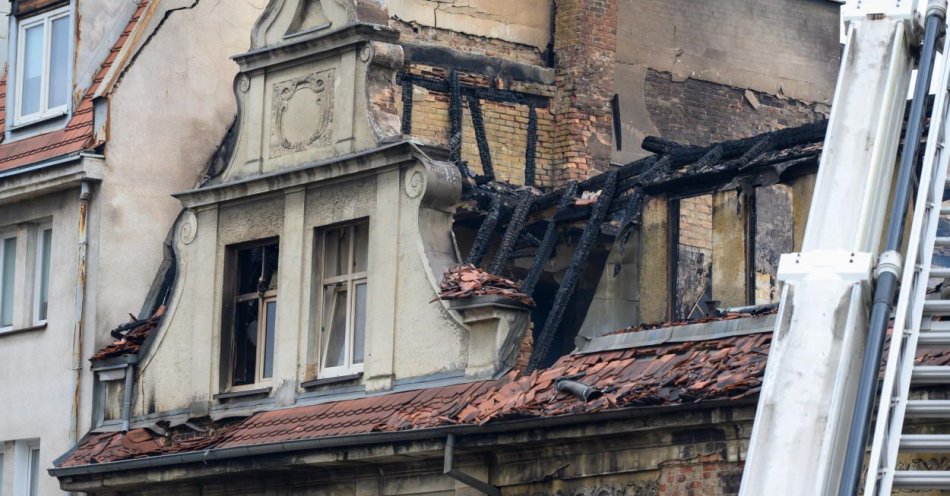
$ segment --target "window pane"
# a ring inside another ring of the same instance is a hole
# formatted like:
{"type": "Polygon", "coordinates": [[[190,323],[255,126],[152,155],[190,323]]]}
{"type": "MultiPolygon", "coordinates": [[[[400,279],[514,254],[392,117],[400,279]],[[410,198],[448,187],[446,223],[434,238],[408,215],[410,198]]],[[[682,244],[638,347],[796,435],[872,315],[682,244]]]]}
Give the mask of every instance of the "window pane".
{"type": "Polygon", "coordinates": [[[44,229],[41,235],[41,245],[38,292],[39,291],[37,301],[38,308],[37,311],[37,320],[46,320],[48,308],[49,276],[50,265],[52,229],[44,229]]]}
{"type": "Polygon", "coordinates": [[[331,286],[326,288],[325,309],[324,330],[329,333],[326,340],[324,367],[335,367],[344,365],[345,349],[347,290],[343,287],[331,286]]]}
{"type": "Polygon", "coordinates": [[[367,287],[365,283],[356,284],[355,291],[354,328],[353,345],[353,358],[352,362],[355,364],[363,363],[364,359],[366,311],[366,299],[367,287]]]}
{"type": "Polygon", "coordinates": [[[255,369],[257,353],[259,299],[236,303],[235,328],[233,350],[233,385],[251,384],[255,382],[255,369]]]}
{"type": "Polygon", "coordinates": [[[29,492],[29,496],[35,496],[38,494],[39,474],[40,463],[39,458],[40,449],[31,449],[30,456],[29,492]]]}
{"type": "Polygon", "coordinates": [[[356,236],[355,237],[354,272],[364,272],[367,270],[368,252],[368,247],[369,227],[368,223],[363,223],[356,226],[355,229],[356,236]]]}
{"type": "Polygon", "coordinates": [[[244,249],[238,251],[238,295],[255,294],[277,289],[277,275],[279,251],[277,242],[271,244],[244,249]]]}
{"type": "Polygon", "coordinates": [[[325,237],[325,272],[324,277],[332,277],[347,274],[350,272],[346,269],[348,262],[349,253],[347,228],[327,231],[325,237]]]}
{"type": "Polygon", "coordinates": [[[269,301],[265,303],[266,309],[266,320],[263,368],[263,372],[262,377],[269,378],[273,376],[273,365],[276,315],[277,301],[269,301]]]}
{"type": "Polygon", "coordinates": [[[15,268],[16,252],[16,238],[11,237],[3,240],[3,249],[2,274],[0,284],[0,318],[0,326],[8,326],[12,325],[14,294],[15,268]]]}
{"type": "Polygon", "coordinates": [[[49,89],[49,99],[48,108],[54,108],[65,105],[69,87],[67,80],[68,68],[69,22],[69,16],[53,19],[51,30],[50,64],[49,89]]]}
{"type": "Polygon", "coordinates": [[[41,90],[44,55],[44,25],[40,24],[26,29],[24,38],[21,40],[24,44],[23,48],[22,75],[21,115],[29,115],[40,111],[41,90]]]}

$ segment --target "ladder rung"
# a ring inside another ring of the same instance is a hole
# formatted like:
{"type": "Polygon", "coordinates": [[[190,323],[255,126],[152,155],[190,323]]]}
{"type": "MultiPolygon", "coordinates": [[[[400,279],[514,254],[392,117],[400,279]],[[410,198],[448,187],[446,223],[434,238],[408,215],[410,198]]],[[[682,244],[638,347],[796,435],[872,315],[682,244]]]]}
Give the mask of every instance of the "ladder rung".
{"type": "Polygon", "coordinates": [[[910,418],[950,418],[950,400],[908,400],[906,406],[905,413],[905,417],[910,418]]]}
{"type": "Polygon", "coordinates": [[[950,246],[950,237],[936,237],[934,242],[935,246],[950,246]]]}
{"type": "Polygon", "coordinates": [[[918,338],[918,346],[927,346],[931,347],[944,346],[950,347],[950,332],[944,331],[929,331],[919,333],[918,338]]]}
{"type": "Polygon", "coordinates": [[[950,471],[898,471],[894,473],[893,484],[895,488],[908,489],[946,489],[950,488],[950,471]]]}
{"type": "Polygon", "coordinates": [[[917,366],[913,368],[911,382],[915,385],[925,385],[950,384],[950,366],[917,366]]]}
{"type": "Polygon", "coordinates": [[[950,300],[926,300],[924,303],[923,313],[926,315],[935,315],[950,314],[950,300]]]}
{"type": "Polygon", "coordinates": [[[950,277],[950,268],[939,267],[933,267],[930,269],[929,276],[931,278],[946,278],[950,277]]]}
{"type": "Polygon", "coordinates": [[[922,319],[920,329],[922,332],[935,331],[950,331],[950,320],[944,320],[922,319]]]}
{"type": "Polygon", "coordinates": [[[903,451],[918,452],[950,452],[950,435],[936,434],[905,434],[901,436],[899,448],[903,451]]]}

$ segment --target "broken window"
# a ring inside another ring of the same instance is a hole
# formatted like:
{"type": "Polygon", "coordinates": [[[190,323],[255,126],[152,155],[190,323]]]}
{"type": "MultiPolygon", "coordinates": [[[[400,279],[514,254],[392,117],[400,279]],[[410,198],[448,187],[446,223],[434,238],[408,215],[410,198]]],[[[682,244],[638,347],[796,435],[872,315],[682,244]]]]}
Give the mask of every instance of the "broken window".
{"type": "Polygon", "coordinates": [[[49,299],[49,285],[52,236],[52,229],[48,226],[43,226],[38,229],[36,234],[37,240],[35,276],[34,291],[34,324],[38,325],[44,323],[47,319],[49,299]]]}
{"type": "Polygon", "coordinates": [[[241,386],[265,382],[273,376],[278,284],[278,242],[275,240],[265,243],[236,250],[236,274],[233,325],[234,330],[231,343],[232,386],[241,386]]]}
{"type": "Polygon", "coordinates": [[[13,325],[13,319],[15,294],[16,262],[16,248],[17,242],[16,233],[14,232],[0,236],[0,328],[11,328],[13,325]]]}
{"type": "Polygon", "coordinates": [[[321,350],[320,375],[326,377],[345,375],[362,371],[365,348],[369,223],[363,222],[321,230],[318,238],[321,244],[321,272],[322,315],[320,333],[321,350]]]}
{"type": "Polygon", "coordinates": [[[68,79],[71,28],[69,10],[68,6],[19,20],[16,51],[15,106],[16,124],[23,124],[61,115],[66,113],[70,83],[68,79]]]}
{"type": "Polygon", "coordinates": [[[673,291],[673,316],[675,320],[701,317],[709,312],[708,306],[712,300],[713,229],[712,204],[712,194],[707,194],[678,200],[678,211],[675,219],[677,238],[675,242],[674,254],[676,258],[675,271],[675,291],[673,291]]]}

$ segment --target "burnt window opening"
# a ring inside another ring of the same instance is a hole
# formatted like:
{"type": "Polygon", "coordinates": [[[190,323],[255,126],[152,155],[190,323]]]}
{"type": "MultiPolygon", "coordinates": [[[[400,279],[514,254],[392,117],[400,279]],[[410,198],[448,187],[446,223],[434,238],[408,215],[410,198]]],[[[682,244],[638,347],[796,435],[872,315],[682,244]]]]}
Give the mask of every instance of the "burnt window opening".
{"type": "Polygon", "coordinates": [[[266,242],[235,249],[233,257],[234,263],[233,331],[230,344],[231,386],[236,387],[259,384],[273,377],[278,286],[278,270],[279,248],[277,239],[266,242]]]}
{"type": "Polygon", "coordinates": [[[792,187],[779,183],[752,189],[747,192],[736,190],[671,199],[669,205],[670,265],[670,320],[691,320],[712,315],[730,308],[751,305],[767,305],[777,303],[780,297],[777,276],[780,254],[792,252],[794,248],[792,187]]]}
{"type": "Polygon", "coordinates": [[[367,303],[368,299],[368,271],[369,221],[364,221],[320,230],[317,235],[320,245],[321,303],[322,307],[320,329],[320,377],[334,377],[362,372],[365,356],[367,303]]]}

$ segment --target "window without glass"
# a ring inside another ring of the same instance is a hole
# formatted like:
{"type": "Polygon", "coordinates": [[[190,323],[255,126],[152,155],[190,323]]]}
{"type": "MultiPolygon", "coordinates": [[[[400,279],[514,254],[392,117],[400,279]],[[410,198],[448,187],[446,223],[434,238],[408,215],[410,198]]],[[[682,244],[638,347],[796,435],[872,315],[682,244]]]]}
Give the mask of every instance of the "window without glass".
{"type": "Polygon", "coordinates": [[[322,303],[321,338],[321,376],[342,375],[361,371],[364,360],[367,290],[368,243],[369,224],[365,222],[322,230],[319,237],[322,249],[321,271],[322,303]]]}
{"type": "Polygon", "coordinates": [[[231,342],[232,386],[250,385],[266,381],[273,376],[274,347],[277,304],[278,272],[278,242],[274,241],[236,250],[237,270],[236,274],[233,323],[234,331],[231,342]]]}
{"type": "Polygon", "coordinates": [[[18,25],[16,71],[16,90],[15,95],[16,123],[26,123],[66,113],[69,90],[68,74],[69,60],[70,18],[68,7],[65,7],[20,20],[18,25]]]}
{"type": "Polygon", "coordinates": [[[15,294],[16,249],[17,239],[15,233],[8,233],[0,236],[0,328],[8,328],[12,326],[13,322],[13,314],[15,294]]]}
{"type": "Polygon", "coordinates": [[[46,226],[37,230],[37,254],[35,271],[36,279],[35,283],[34,308],[34,324],[44,323],[47,319],[49,296],[50,259],[51,253],[52,231],[50,227],[46,226]]]}

